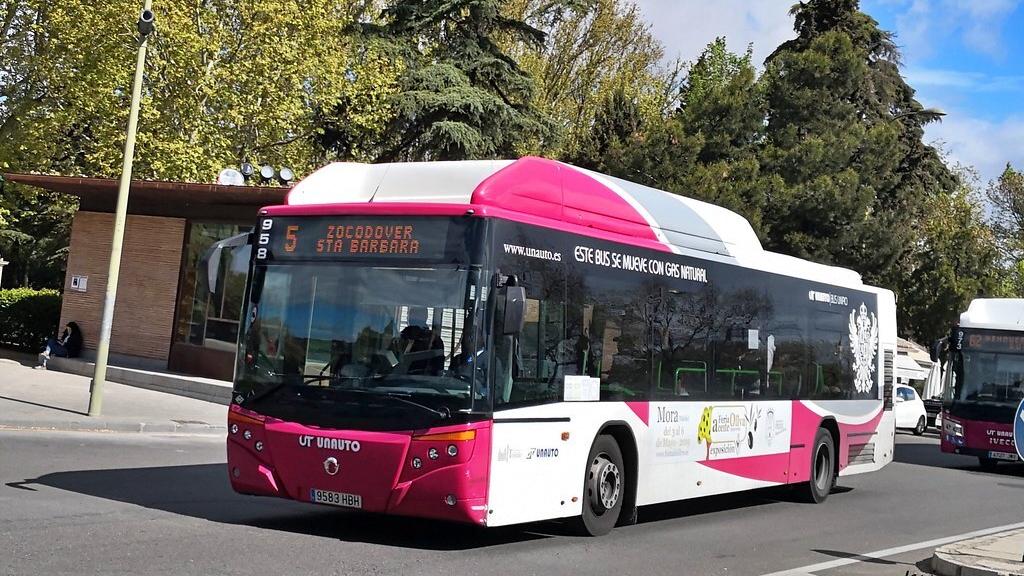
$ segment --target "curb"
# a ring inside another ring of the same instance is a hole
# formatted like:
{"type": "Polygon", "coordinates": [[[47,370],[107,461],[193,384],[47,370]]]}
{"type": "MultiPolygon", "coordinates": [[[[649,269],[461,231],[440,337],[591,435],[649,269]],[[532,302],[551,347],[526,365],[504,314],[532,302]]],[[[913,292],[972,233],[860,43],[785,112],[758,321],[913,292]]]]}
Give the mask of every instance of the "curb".
{"type": "Polygon", "coordinates": [[[71,420],[41,422],[37,420],[25,421],[0,421],[0,431],[49,431],[72,432],[101,432],[167,434],[221,436],[227,433],[226,425],[213,425],[204,423],[167,421],[161,422],[141,422],[130,420],[100,420],[93,421],[71,420]]]}
{"type": "Polygon", "coordinates": [[[996,540],[1009,534],[1014,534],[1018,531],[1011,531],[1007,533],[999,534],[944,545],[934,551],[931,561],[931,569],[939,576],[1024,576],[1024,562],[990,557],[976,547],[980,544],[996,540]]]}
{"type": "MultiPolygon", "coordinates": [[[[107,380],[116,383],[223,405],[230,405],[232,390],[230,382],[219,383],[208,379],[195,378],[173,374],[153,372],[142,370],[112,366],[108,367],[107,380]]],[[[86,377],[93,376],[94,363],[80,360],[55,357],[50,359],[49,365],[54,370],[86,377]]]]}

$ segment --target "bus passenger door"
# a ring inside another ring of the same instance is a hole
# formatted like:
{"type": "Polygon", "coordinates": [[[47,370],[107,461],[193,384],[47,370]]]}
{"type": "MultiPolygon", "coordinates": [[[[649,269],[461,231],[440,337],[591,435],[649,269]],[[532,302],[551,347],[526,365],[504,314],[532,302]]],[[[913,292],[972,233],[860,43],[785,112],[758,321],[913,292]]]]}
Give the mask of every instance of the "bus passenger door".
{"type": "Polygon", "coordinates": [[[580,454],[580,435],[571,432],[570,426],[574,424],[563,401],[564,377],[573,361],[574,346],[565,341],[565,309],[558,290],[539,290],[536,282],[525,282],[524,301],[520,304],[512,286],[499,291],[492,337],[494,352],[492,363],[494,418],[488,496],[488,526],[498,526],[580,514],[581,471],[587,453],[580,454]]]}

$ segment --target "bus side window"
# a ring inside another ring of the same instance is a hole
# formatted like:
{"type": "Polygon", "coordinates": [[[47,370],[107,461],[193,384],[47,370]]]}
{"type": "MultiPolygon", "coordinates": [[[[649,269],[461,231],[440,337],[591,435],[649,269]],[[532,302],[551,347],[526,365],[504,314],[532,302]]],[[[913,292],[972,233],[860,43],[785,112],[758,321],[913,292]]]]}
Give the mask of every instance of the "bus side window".
{"type": "Polygon", "coordinates": [[[815,399],[834,399],[851,398],[853,394],[853,378],[843,366],[842,360],[845,350],[849,347],[848,320],[845,314],[816,310],[812,313],[811,335],[814,346],[814,353],[809,364],[810,391],[807,397],[815,399]]]}
{"type": "Polygon", "coordinates": [[[654,385],[654,398],[664,400],[704,399],[708,397],[711,373],[707,355],[708,331],[714,320],[707,313],[712,307],[706,305],[706,294],[675,289],[663,289],[652,312],[652,365],[654,385]]]}
{"type": "MultiPolygon", "coordinates": [[[[539,269],[527,268],[518,270],[519,283],[526,289],[526,310],[524,327],[516,337],[514,349],[501,351],[496,357],[498,362],[511,357],[511,366],[505,367],[499,364],[496,368],[496,377],[502,380],[494,385],[501,390],[495,396],[495,407],[505,408],[562,401],[566,368],[571,362],[571,346],[565,339],[565,286],[557,269],[539,269]]],[[[496,333],[494,338],[499,341],[509,341],[496,333]]]]}
{"type": "Polygon", "coordinates": [[[651,326],[645,314],[650,304],[650,287],[638,283],[637,276],[623,274],[605,269],[590,269],[585,275],[571,269],[567,279],[567,292],[571,297],[566,334],[575,356],[570,365],[576,374],[583,374],[600,379],[600,401],[637,401],[649,399],[652,385],[651,374],[651,326]]]}

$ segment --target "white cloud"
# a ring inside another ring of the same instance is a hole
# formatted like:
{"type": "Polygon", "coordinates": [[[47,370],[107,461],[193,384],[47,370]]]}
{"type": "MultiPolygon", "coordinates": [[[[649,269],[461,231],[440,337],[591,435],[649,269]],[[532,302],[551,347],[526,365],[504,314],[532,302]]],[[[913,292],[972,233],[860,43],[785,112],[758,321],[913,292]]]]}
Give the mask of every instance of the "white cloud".
{"type": "Polygon", "coordinates": [[[719,36],[725,36],[732,51],[743,53],[752,42],[755,65],[759,65],[780,43],[795,36],[792,19],[788,13],[795,0],[659,0],[658,0],[636,0],[657,38],[665,45],[667,58],[681,57],[685,61],[694,61],[707,45],[719,36]]]}
{"type": "Polygon", "coordinates": [[[968,114],[953,110],[947,110],[947,115],[941,123],[934,123],[926,128],[926,141],[938,141],[949,154],[954,162],[973,167],[977,170],[984,184],[998,177],[1008,161],[1019,169],[1024,167],[1024,116],[1013,116],[996,121],[973,117],[968,114]]]}
{"type": "Polygon", "coordinates": [[[885,5],[895,12],[899,12],[902,5],[903,11],[895,18],[897,39],[909,61],[929,57],[941,50],[948,49],[949,38],[959,38],[969,50],[998,59],[1005,57],[1005,47],[1002,36],[1003,27],[1008,17],[1018,8],[1022,0],[881,0],[885,5]]]}
{"type": "Polygon", "coordinates": [[[985,92],[1003,92],[1024,91],[1024,75],[1008,76],[991,76],[984,73],[945,69],[911,67],[904,70],[903,74],[909,84],[916,87],[922,87],[949,88],[968,91],[985,92]]]}

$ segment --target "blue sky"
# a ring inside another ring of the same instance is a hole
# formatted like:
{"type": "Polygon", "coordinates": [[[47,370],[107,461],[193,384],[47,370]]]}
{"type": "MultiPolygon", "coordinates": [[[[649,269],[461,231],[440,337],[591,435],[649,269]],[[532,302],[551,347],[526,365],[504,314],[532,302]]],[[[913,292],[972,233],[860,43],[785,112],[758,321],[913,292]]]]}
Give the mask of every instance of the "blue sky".
{"type": "MultiPolygon", "coordinates": [[[[1024,0],[861,0],[861,9],[876,19],[882,28],[894,32],[903,55],[903,72],[923,105],[947,112],[943,122],[928,127],[926,141],[943,146],[951,160],[976,168],[983,183],[998,176],[1007,162],[1024,169],[1024,0]]],[[[794,36],[788,10],[796,0],[636,0],[656,35],[666,47],[667,56],[693,60],[715,36],[725,35],[732,50],[741,52],[752,42],[755,59],[759,62],[781,42],[794,36]]]]}

